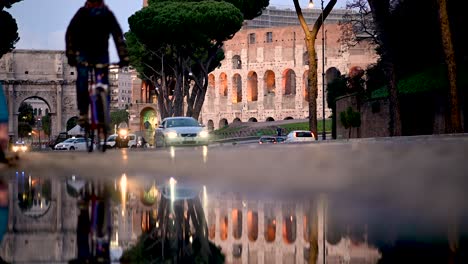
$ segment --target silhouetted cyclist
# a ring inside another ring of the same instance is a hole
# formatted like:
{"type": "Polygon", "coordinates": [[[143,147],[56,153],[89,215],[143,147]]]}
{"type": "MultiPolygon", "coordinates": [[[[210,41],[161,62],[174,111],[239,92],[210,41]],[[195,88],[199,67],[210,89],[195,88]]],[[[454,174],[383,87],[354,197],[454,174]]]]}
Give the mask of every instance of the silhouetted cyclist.
{"type": "Polygon", "coordinates": [[[129,61],[127,48],[123,38],[122,31],[112,11],[105,5],[103,0],[87,0],[84,7],[80,8],[71,21],[67,29],[66,36],[66,55],[70,66],[76,66],[77,70],[77,81],[76,85],[77,93],[77,102],[80,115],[79,120],[79,125],[84,125],[88,123],[89,96],[88,87],[88,76],[90,67],[94,68],[95,75],[100,77],[103,84],[108,84],[109,60],[108,43],[110,35],[112,35],[117,49],[120,61],[119,64],[120,67],[128,66],[129,61]]]}

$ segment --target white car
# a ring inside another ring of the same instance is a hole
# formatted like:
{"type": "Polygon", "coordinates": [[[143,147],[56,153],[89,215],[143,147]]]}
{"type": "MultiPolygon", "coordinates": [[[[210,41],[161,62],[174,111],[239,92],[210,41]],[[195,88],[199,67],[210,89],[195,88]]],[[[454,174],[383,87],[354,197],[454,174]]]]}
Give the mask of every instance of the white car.
{"type": "Polygon", "coordinates": [[[158,128],[155,133],[155,143],[156,147],[176,146],[189,145],[208,145],[209,141],[209,133],[205,126],[201,124],[195,119],[191,117],[170,117],[164,119],[161,124],[158,128]]]}
{"type": "Polygon", "coordinates": [[[86,139],[82,137],[78,137],[80,138],[70,138],[56,145],[54,149],[57,150],[68,150],[72,151],[75,150],[86,150],[86,139]]]}
{"type": "Polygon", "coordinates": [[[295,131],[291,131],[287,136],[285,141],[286,143],[297,142],[309,142],[316,141],[316,137],[315,136],[311,131],[303,130],[293,130],[295,131]]]}
{"type": "MultiPolygon", "coordinates": [[[[113,134],[109,136],[108,137],[106,140],[106,144],[107,148],[114,148],[116,144],[116,140],[117,134],[113,134]]],[[[103,144],[102,142],[101,144],[103,144]]]]}

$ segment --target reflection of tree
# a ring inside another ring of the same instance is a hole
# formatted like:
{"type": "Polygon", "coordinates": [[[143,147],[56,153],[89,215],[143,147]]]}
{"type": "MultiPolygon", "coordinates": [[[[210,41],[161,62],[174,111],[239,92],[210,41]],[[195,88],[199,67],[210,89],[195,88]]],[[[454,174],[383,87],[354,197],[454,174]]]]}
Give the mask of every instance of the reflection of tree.
{"type": "Polygon", "coordinates": [[[48,114],[43,117],[42,118],[42,128],[45,134],[49,137],[49,141],[50,141],[51,129],[51,119],[49,114],[48,114]]]}
{"type": "Polygon", "coordinates": [[[67,122],[66,127],[67,131],[68,131],[73,128],[77,125],[78,117],[75,116],[75,117],[70,118],[67,122]]]}
{"type": "Polygon", "coordinates": [[[208,240],[208,230],[202,205],[200,199],[197,197],[181,200],[177,200],[172,203],[169,199],[161,195],[156,218],[148,217],[149,221],[157,221],[146,226],[148,229],[139,239],[136,245],[127,250],[121,258],[121,263],[225,263],[225,257],[222,253],[220,248],[215,245],[208,240]]]}

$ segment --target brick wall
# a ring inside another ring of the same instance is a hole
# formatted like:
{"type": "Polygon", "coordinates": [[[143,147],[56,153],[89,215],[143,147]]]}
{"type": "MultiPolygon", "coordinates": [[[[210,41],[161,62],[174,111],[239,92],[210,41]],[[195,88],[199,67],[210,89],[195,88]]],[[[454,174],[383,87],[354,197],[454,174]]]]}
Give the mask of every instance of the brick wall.
{"type": "MultiPolygon", "coordinates": [[[[389,123],[389,106],[388,100],[384,99],[362,102],[360,109],[361,115],[361,126],[357,129],[353,127],[351,134],[351,138],[384,137],[389,135],[388,127],[389,123]]],[[[351,95],[338,98],[336,102],[337,114],[337,139],[344,138],[348,138],[348,130],[341,124],[340,117],[340,113],[346,110],[350,105],[354,111],[357,111],[357,103],[356,96],[351,95]]]]}

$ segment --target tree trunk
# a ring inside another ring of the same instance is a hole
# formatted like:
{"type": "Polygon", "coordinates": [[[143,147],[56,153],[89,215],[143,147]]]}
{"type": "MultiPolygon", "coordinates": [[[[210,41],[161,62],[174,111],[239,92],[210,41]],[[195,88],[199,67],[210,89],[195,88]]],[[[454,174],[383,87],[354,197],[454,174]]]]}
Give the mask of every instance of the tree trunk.
{"type": "Polygon", "coordinates": [[[382,49],[382,59],[384,66],[384,70],[387,77],[387,85],[389,92],[389,101],[390,119],[389,128],[390,136],[402,136],[401,116],[400,107],[398,96],[397,84],[395,72],[395,67],[393,59],[393,49],[388,32],[389,25],[388,24],[390,13],[390,4],[389,0],[367,0],[371,9],[373,18],[378,34],[378,38],[379,44],[382,49]]]}
{"type": "Polygon", "coordinates": [[[455,55],[451,34],[449,21],[447,9],[447,0],[437,0],[439,11],[439,15],[441,31],[442,42],[445,55],[445,61],[447,66],[449,83],[450,85],[448,100],[449,104],[449,115],[445,115],[448,117],[446,121],[446,133],[459,133],[463,132],[462,129],[458,95],[457,84],[456,64],[455,55]]]}
{"type": "Polygon", "coordinates": [[[306,45],[309,57],[308,89],[309,109],[309,128],[311,132],[313,132],[318,140],[317,127],[317,95],[318,91],[317,82],[317,58],[315,50],[315,41],[320,28],[328,15],[336,4],[337,0],[330,0],[324,9],[322,13],[315,22],[313,26],[312,30],[310,30],[304,17],[298,0],[293,0],[298,19],[305,34],[306,40],[306,45]]]}
{"type": "Polygon", "coordinates": [[[308,88],[309,112],[309,127],[312,132],[318,140],[317,125],[317,98],[318,94],[317,77],[317,58],[315,50],[315,37],[313,38],[306,38],[306,44],[309,55],[309,64],[308,81],[308,85],[307,90],[308,88]]]}

